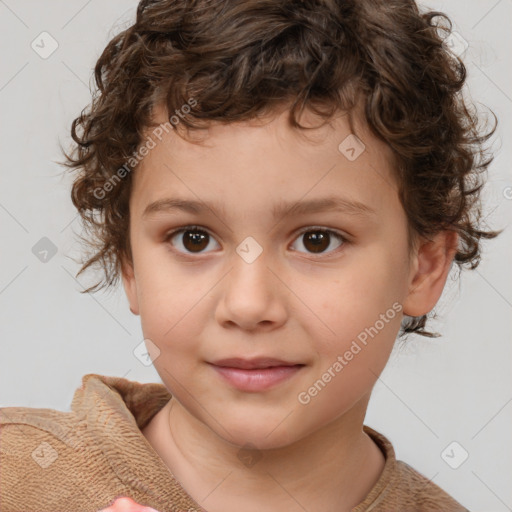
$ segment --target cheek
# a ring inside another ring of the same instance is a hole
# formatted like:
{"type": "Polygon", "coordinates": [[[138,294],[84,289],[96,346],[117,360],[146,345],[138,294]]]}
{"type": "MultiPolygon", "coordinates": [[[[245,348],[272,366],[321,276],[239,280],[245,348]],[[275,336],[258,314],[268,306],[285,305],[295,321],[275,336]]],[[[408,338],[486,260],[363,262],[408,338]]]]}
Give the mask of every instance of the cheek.
{"type": "Polygon", "coordinates": [[[401,316],[399,302],[384,309],[378,308],[379,315],[357,312],[358,317],[349,314],[337,315],[337,337],[321,340],[316,337],[318,360],[316,366],[317,370],[304,382],[297,396],[298,402],[310,411],[309,416],[316,425],[331,421],[352,408],[365,395],[370,393],[378,377],[384,369],[391,353],[400,324],[401,316]]]}
{"type": "Polygon", "coordinates": [[[338,349],[356,337],[377,322],[379,331],[385,331],[386,336],[392,329],[398,330],[400,323],[400,315],[396,313],[401,300],[402,279],[399,267],[395,273],[396,266],[392,255],[384,256],[382,250],[379,257],[359,257],[341,267],[334,277],[314,286],[304,286],[299,293],[308,298],[308,303],[316,318],[312,324],[316,329],[321,328],[326,340],[331,340],[327,348],[338,349]],[[381,314],[385,316],[385,328],[380,320],[381,314]],[[318,290],[312,295],[312,290],[318,290]]]}
{"type": "Polygon", "coordinates": [[[146,272],[141,272],[138,280],[140,316],[144,337],[152,340],[161,350],[161,361],[165,355],[170,354],[169,362],[197,350],[197,344],[207,320],[211,303],[207,294],[209,287],[197,285],[196,281],[182,274],[168,272],[156,272],[149,267],[146,272]]]}

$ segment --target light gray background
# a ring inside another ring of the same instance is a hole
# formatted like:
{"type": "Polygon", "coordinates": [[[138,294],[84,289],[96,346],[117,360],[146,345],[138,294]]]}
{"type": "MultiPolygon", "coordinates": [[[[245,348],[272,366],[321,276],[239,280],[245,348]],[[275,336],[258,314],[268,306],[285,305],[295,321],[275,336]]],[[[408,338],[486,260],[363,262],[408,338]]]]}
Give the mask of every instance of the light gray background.
{"type": "MultiPolygon", "coordinates": [[[[108,40],[134,18],[136,0],[61,0],[0,0],[0,130],[1,156],[0,219],[1,223],[0,280],[0,406],[44,407],[68,410],[74,392],[87,372],[121,376],[143,382],[161,382],[153,366],[145,367],[131,352],[143,339],[139,318],[131,314],[121,286],[115,293],[90,295],[78,292],[92,283],[92,276],[74,279],[79,267],[71,258],[79,256],[80,247],[74,233],[82,230],[70,198],[70,176],[55,162],[61,159],[58,142],[68,145],[71,121],[90,100],[89,84],[94,64],[108,40]],[[43,60],[30,46],[43,30],[49,32],[59,45],[51,56],[43,60]],[[35,257],[31,248],[44,236],[57,246],[58,253],[45,264],[35,257]]],[[[442,330],[442,339],[411,338],[405,351],[395,352],[375,388],[365,423],[386,435],[394,444],[397,456],[437,483],[471,510],[498,511],[512,510],[512,451],[511,320],[512,298],[510,262],[512,258],[511,234],[509,229],[499,239],[487,243],[483,262],[476,272],[463,274],[461,286],[447,289],[438,309],[442,316],[433,327],[442,330]],[[469,458],[457,469],[450,468],[440,454],[454,440],[469,453],[469,458]]],[[[424,2],[420,5],[447,12],[454,22],[454,28],[470,45],[463,57],[468,67],[470,92],[473,98],[498,114],[500,125],[493,144],[497,154],[486,190],[488,222],[492,227],[506,226],[511,218],[512,178],[511,174],[512,64],[510,60],[512,0],[454,0],[424,2]]]]}

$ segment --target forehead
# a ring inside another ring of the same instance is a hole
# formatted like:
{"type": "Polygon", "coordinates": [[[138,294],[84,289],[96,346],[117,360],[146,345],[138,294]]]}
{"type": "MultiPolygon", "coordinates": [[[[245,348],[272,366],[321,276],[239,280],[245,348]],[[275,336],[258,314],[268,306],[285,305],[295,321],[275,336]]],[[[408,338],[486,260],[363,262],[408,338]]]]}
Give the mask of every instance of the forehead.
{"type": "MultiPolygon", "coordinates": [[[[371,133],[365,123],[359,107],[352,112],[353,131],[348,115],[342,113],[322,126],[322,119],[308,111],[299,119],[301,125],[315,127],[310,130],[300,130],[289,125],[287,108],[277,110],[264,118],[232,123],[210,122],[207,128],[192,131],[187,135],[192,141],[179,137],[171,126],[165,108],[160,104],[154,108],[154,121],[168,127],[160,132],[160,140],[154,136],[155,128],[146,128],[146,137],[155,139],[155,145],[144,158],[134,173],[133,207],[141,211],[148,203],[173,195],[206,202],[227,203],[235,197],[239,206],[244,205],[248,208],[269,200],[274,204],[283,200],[318,199],[339,191],[344,198],[349,197],[378,209],[396,198],[396,184],[393,171],[394,155],[389,147],[371,133]]],[[[267,210],[273,209],[268,202],[267,210]]]]}

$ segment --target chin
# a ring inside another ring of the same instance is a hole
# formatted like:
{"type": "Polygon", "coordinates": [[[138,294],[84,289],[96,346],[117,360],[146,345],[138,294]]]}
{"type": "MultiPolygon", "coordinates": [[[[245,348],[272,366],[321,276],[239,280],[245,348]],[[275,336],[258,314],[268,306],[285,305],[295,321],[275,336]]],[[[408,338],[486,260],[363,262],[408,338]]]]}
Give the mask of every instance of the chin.
{"type": "Polygon", "coordinates": [[[219,436],[229,443],[242,449],[249,446],[262,450],[276,449],[285,447],[299,440],[307,434],[294,428],[294,425],[289,423],[284,419],[286,415],[274,418],[247,414],[242,418],[229,418],[225,414],[222,426],[226,429],[220,428],[218,424],[210,424],[209,427],[219,436]],[[251,421],[251,417],[256,419],[251,421]]]}

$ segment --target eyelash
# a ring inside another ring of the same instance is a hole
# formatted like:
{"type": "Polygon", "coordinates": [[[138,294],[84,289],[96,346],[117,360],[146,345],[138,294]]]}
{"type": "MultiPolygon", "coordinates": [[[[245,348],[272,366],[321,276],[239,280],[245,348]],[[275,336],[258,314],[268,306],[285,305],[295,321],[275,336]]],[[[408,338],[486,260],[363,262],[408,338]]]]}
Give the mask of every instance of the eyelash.
{"type": "MultiPolygon", "coordinates": [[[[310,226],[299,231],[294,239],[295,240],[299,239],[304,234],[310,232],[316,232],[327,233],[335,237],[341,242],[340,246],[329,252],[325,253],[316,253],[316,258],[325,258],[334,253],[339,249],[342,248],[349,243],[349,240],[343,235],[337,231],[323,227],[315,226],[310,226]]],[[[211,233],[206,229],[200,226],[194,225],[188,225],[173,231],[165,235],[164,242],[169,243],[170,244],[170,240],[180,233],[187,231],[197,231],[207,233],[211,238],[215,239],[211,233]]],[[[200,255],[205,253],[198,252],[200,253],[175,251],[175,249],[172,250],[182,256],[200,255]]],[[[315,253],[306,253],[314,256],[315,256],[315,253]]]]}

